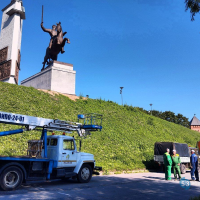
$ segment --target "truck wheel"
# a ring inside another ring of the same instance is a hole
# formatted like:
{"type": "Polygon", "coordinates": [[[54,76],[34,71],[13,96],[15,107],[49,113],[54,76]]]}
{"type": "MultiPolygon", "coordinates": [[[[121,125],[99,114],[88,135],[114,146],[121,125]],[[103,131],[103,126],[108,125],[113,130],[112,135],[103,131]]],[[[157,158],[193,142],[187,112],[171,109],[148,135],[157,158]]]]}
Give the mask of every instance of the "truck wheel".
{"type": "Polygon", "coordinates": [[[185,174],[186,172],[186,166],[183,164],[180,165],[181,174],[185,174]]]}
{"type": "Polygon", "coordinates": [[[17,167],[13,166],[6,168],[3,172],[0,177],[0,185],[1,189],[5,191],[14,190],[21,186],[23,179],[23,174],[21,170],[17,167]]]}
{"type": "Polygon", "coordinates": [[[82,165],[82,166],[77,176],[78,182],[83,183],[88,183],[90,180],[92,176],[92,169],[90,165],[86,164],[82,165]]]}

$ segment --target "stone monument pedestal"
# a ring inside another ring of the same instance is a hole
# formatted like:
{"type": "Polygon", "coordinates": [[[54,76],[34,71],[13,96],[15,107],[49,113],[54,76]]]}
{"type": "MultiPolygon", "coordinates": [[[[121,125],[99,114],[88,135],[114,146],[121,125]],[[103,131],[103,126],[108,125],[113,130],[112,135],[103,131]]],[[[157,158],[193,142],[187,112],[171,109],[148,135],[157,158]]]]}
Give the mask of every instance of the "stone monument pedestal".
{"type": "Polygon", "coordinates": [[[22,86],[33,87],[37,89],[42,89],[54,91],[65,94],[75,94],[75,81],[76,71],[73,70],[73,65],[71,64],[55,61],[54,61],[49,64],[49,66],[42,71],[20,82],[22,86]]]}

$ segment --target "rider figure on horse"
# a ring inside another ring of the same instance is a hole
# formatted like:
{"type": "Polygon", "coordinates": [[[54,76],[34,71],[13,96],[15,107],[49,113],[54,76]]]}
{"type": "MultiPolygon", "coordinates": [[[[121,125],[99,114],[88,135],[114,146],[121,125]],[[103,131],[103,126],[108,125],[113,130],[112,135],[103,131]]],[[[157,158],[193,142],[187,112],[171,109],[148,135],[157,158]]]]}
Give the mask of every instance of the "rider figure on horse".
{"type": "MultiPolygon", "coordinates": [[[[58,26],[54,25],[53,24],[52,29],[48,29],[44,28],[43,23],[42,21],[41,26],[42,30],[45,32],[49,33],[51,38],[50,41],[49,46],[46,51],[46,54],[44,58],[43,66],[42,70],[44,69],[46,62],[48,65],[48,61],[46,60],[50,59],[51,55],[50,57],[51,48],[52,50],[52,45],[54,45],[57,40],[58,36],[59,38],[61,37],[62,39],[63,41],[63,36],[68,32],[64,32],[64,33],[61,32],[62,30],[60,21],[57,25],[58,26]],[[60,37],[60,33],[61,33],[63,34],[60,37]]],[[[61,46],[60,52],[63,54],[65,52],[64,50],[64,46],[65,45],[61,46]]],[[[69,39],[67,37],[66,39],[67,43],[70,43],[69,39]]],[[[57,60],[57,57],[56,55],[56,59],[53,60],[57,60]]]]}

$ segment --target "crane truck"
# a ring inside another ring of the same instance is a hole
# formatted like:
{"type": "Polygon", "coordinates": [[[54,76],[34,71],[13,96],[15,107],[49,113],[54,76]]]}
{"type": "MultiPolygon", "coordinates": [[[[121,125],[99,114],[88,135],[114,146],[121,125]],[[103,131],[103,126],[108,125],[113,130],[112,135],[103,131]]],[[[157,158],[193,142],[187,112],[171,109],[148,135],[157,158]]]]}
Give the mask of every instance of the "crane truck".
{"type": "Polygon", "coordinates": [[[74,137],[65,135],[64,133],[71,133],[72,131],[76,131],[80,137],[86,136],[92,132],[90,131],[97,131],[102,129],[102,115],[96,114],[78,115],[78,121],[79,122],[74,122],[42,118],[25,115],[3,112],[0,111],[0,123],[16,125],[22,125],[21,129],[0,132],[0,136],[5,136],[24,132],[25,131],[30,131],[36,129],[40,129],[42,133],[40,139],[28,141],[28,146],[27,155],[23,156],[0,156],[0,188],[5,191],[14,190],[20,187],[22,183],[31,180],[43,180],[76,178],[81,183],[88,183],[90,180],[93,174],[99,175],[99,171],[101,171],[103,167],[96,167],[94,156],[91,154],[78,151],[77,148],[74,137]],[[55,135],[53,132],[52,135],[47,135],[47,131],[62,131],[64,135],[55,135]],[[85,122],[80,124],[79,120],[83,120],[85,122]]]}

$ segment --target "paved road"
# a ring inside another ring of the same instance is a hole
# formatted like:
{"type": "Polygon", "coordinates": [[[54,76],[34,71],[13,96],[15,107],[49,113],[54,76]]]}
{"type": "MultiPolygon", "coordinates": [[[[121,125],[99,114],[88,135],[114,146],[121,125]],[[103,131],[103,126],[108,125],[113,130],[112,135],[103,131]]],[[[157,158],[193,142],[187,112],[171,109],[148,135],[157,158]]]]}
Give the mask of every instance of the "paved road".
{"type": "MultiPolygon", "coordinates": [[[[82,200],[87,200],[114,199],[135,200],[139,199],[146,200],[188,200],[192,196],[200,196],[200,182],[191,182],[191,186],[190,189],[186,190],[180,186],[179,181],[164,181],[164,173],[136,173],[134,174],[126,174],[107,176],[101,176],[93,177],[90,183],[84,184],[80,184],[75,181],[71,180],[65,181],[58,180],[49,182],[32,183],[28,183],[24,185],[19,189],[15,191],[7,192],[0,191],[0,200],[12,200],[21,199],[25,200],[36,199],[55,199],[59,200],[63,199],[82,200]]],[[[190,180],[190,174],[186,173],[183,177],[190,180]]]]}

